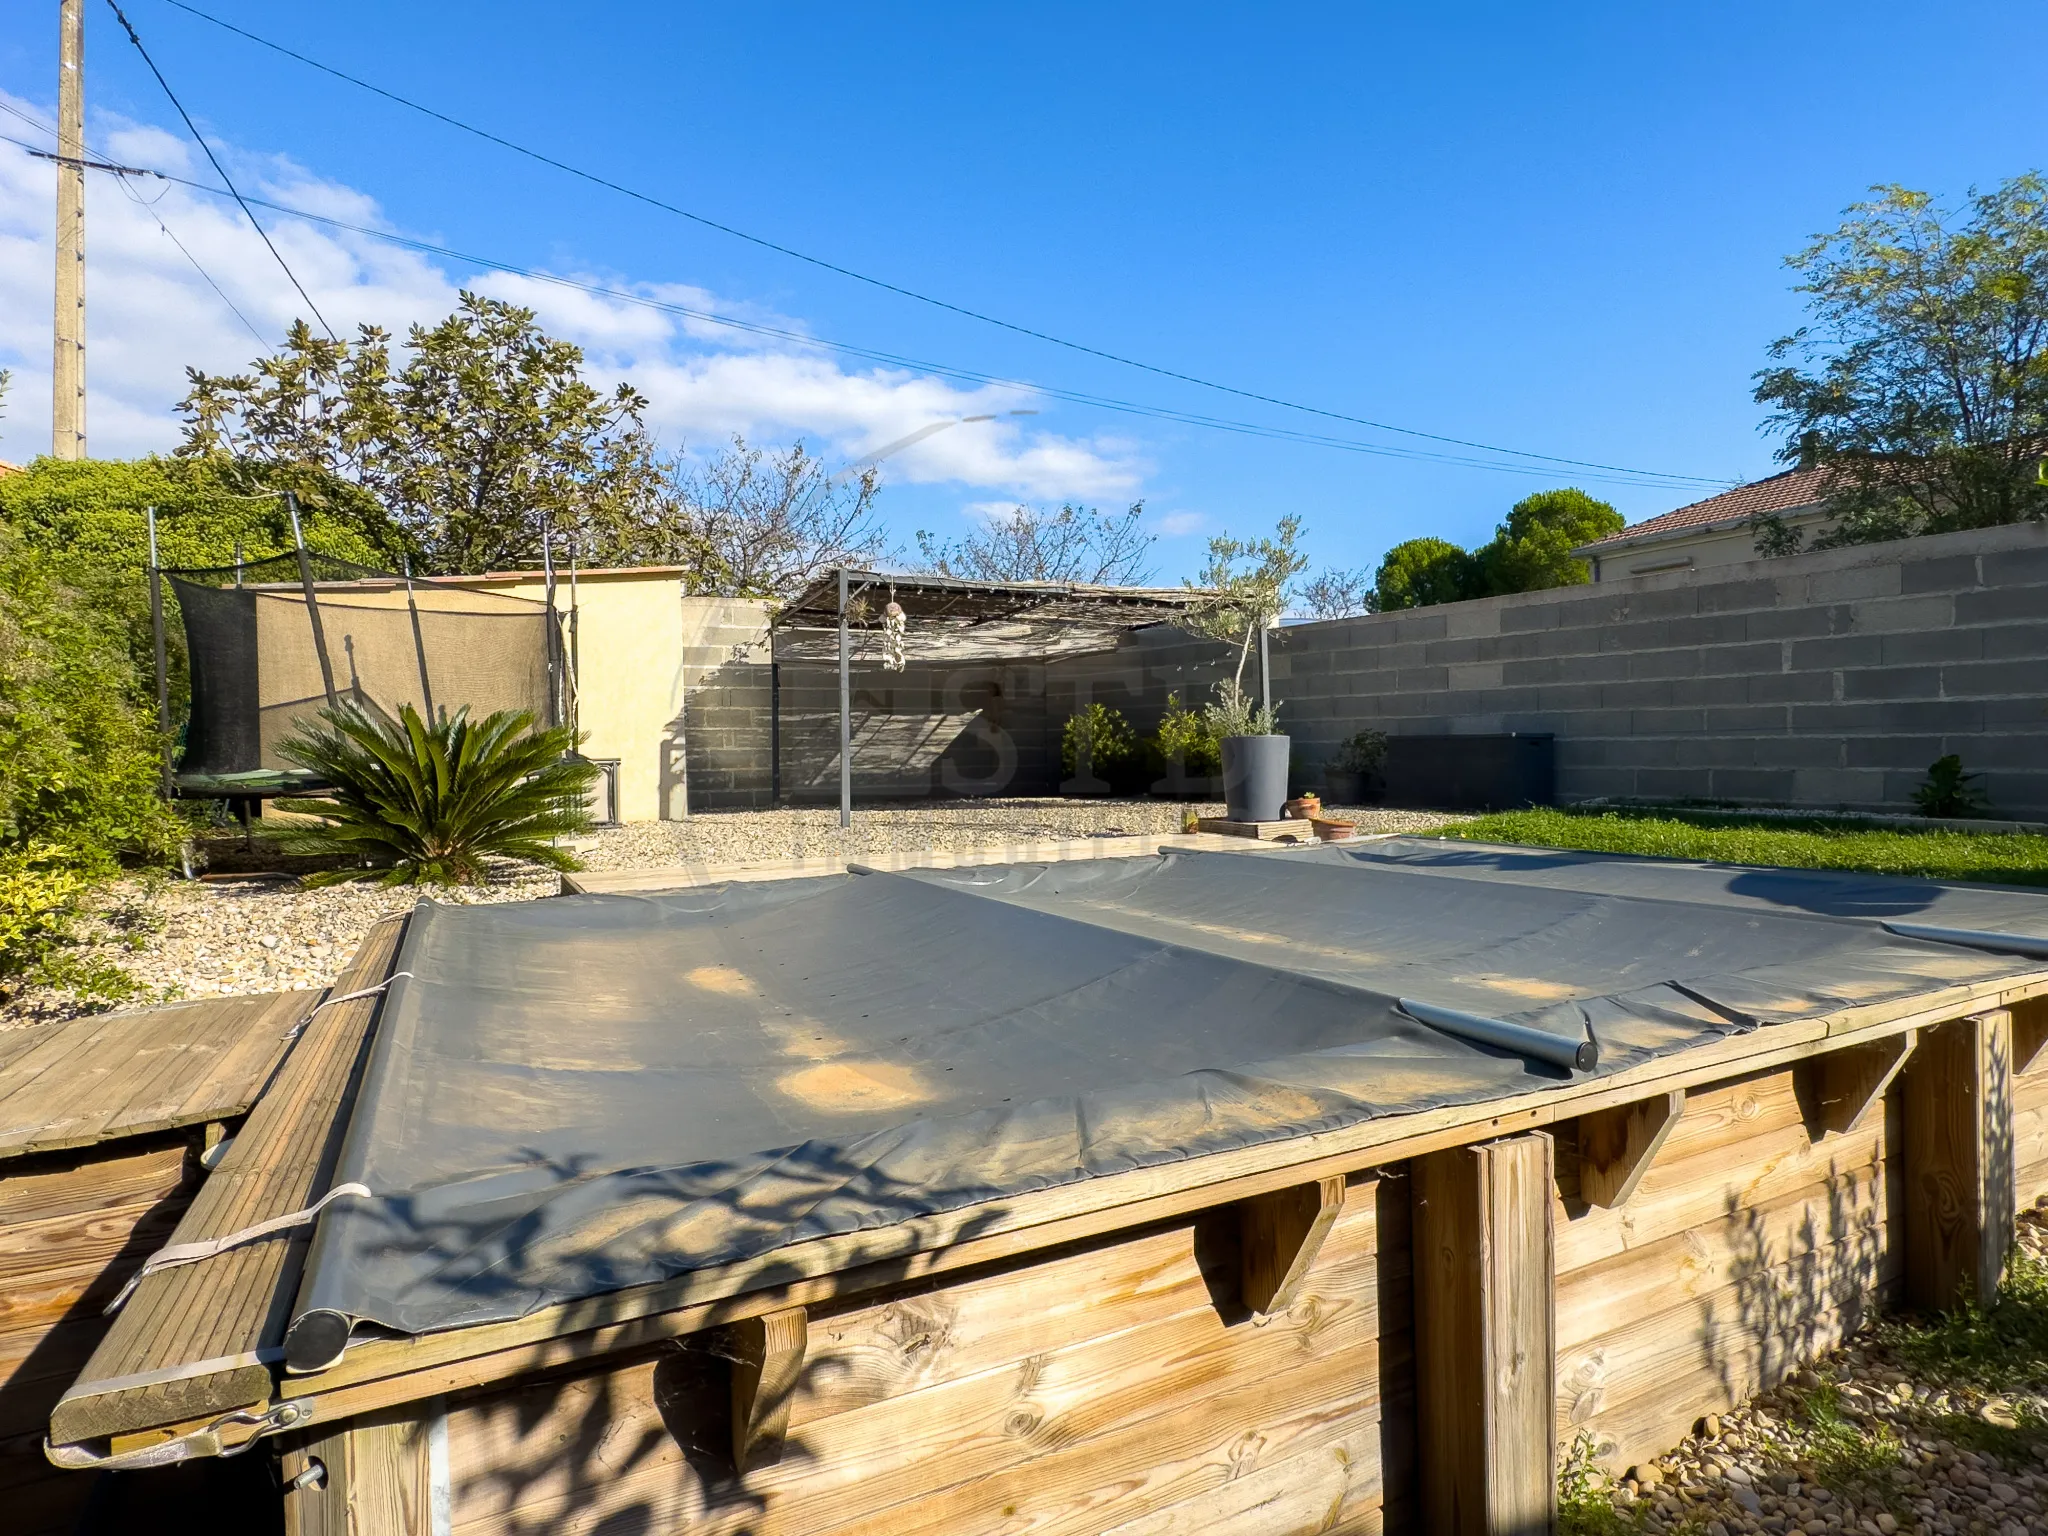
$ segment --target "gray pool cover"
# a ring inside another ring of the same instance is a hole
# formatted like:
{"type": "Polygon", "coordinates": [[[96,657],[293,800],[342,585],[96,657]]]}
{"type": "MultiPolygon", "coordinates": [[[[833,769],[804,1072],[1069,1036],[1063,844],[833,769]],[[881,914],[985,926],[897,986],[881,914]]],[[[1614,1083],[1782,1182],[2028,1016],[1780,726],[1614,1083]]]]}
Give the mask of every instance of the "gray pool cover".
{"type": "Polygon", "coordinates": [[[1477,1014],[1597,1048],[1599,1074],[1748,1029],[2048,967],[2048,894],[1398,839],[1346,848],[866,874],[486,906],[420,906],[402,950],[336,1176],[374,1191],[335,1202],[320,1220],[287,1345],[295,1368],[323,1364],[359,1322],[410,1334],[514,1317],[550,1304],[763,1254],[810,1237],[869,1229],[1092,1177],[1570,1081],[1574,1071],[1430,1022],[1477,1014]]]}

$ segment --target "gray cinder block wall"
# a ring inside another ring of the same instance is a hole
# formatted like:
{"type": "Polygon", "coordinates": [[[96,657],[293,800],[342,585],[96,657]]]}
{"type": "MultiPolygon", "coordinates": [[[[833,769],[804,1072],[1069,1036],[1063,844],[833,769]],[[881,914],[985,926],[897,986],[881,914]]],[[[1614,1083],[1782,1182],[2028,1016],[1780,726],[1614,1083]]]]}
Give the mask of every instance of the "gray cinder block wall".
{"type": "Polygon", "coordinates": [[[2027,523],[1719,568],[1701,574],[1678,572],[1291,628],[1276,635],[1275,687],[1301,763],[1317,768],[1345,735],[1366,725],[1391,732],[1554,732],[1561,797],[1715,798],[1819,808],[1903,809],[1934,758],[1958,752],[2002,816],[2048,819],[2048,524],[2027,523]]]}
{"type": "MultiPolygon", "coordinates": [[[[2048,820],[2048,525],[2034,523],[1292,627],[1272,636],[1273,689],[1304,786],[1319,784],[1321,767],[1344,737],[1367,726],[1393,733],[1549,732],[1556,735],[1560,798],[1722,799],[1803,807],[1902,810],[1935,757],[1958,752],[2002,816],[2048,820]]],[[[1163,627],[1134,632],[1115,651],[1039,664],[884,672],[866,662],[855,673],[855,793],[866,800],[945,794],[1056,793],[1061,726],[1074,710],[1096,699],[1120,709],[1142,733],[1155,728],[1170,691],[1199,704],[1236,659],[1227,647],[1163,627]]],[[[766,805],[769,785],[768,672],[764,655],[713,667],[689,696],[685,719],[693,809],[766,805]]],[[[831,668],[783,668],[784,795],[797,804],[837,799],[837,691],[831,668]]]]}

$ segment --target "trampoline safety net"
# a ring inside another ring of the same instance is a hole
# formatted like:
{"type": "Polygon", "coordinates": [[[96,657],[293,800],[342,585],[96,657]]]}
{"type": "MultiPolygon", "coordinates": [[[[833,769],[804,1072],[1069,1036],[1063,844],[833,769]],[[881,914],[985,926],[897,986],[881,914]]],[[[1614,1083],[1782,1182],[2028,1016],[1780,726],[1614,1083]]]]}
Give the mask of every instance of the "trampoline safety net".
{"type": "Polygon", "coordinates": [[[370,702],[391,713],[407,702],[436,718],[466,706],[477,716],[501,709],[529,710],[541,723],[556,724],[566,715],[567,686],[559,620],[539,601],[407,578],[311,552],[268,557],[225,567],[164,570],[178,601],[190,653],[191,711],[180,774],[210,776],[289,767],[277,746],[330,701],[370,702]]]}

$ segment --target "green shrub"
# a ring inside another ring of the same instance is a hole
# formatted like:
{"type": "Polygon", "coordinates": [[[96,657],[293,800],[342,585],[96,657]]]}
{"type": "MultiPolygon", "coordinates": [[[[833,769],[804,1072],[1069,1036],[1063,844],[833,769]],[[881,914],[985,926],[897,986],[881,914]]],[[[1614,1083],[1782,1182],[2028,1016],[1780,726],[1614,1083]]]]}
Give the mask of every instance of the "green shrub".
{"type": "Polygon", "coordinates": [[[69,937],[81,900],[92,883],[58,853],[53,860],[49,851],[24,851],[0,855],[0,979],[11,980],[35,971],[49,954],[69,937]]]}
{"type": "Polygon", "coordinates": [[[1991,809],[1988,800],[1973,786],[1983,775],[1965,772],[1959,754],[1949,754],[1930,765],[1926,779],[1912,792],[1912,799],[1922,815],[1932,818],[1968,818],[1985,816],[1991,809]]]}
{"type": "Polygon", "coordinates": [[[1162,718],[1154,736],[1159,752],[1167,762],[1179,761],[1184,774],[1197,777],[1215,773],[1220,769],[1220,749],[1203,712],[1184,708],[1177,693],[1169,693],[1162,718]]]}
{"type": "Polygon", "coordinates": [[[178,844],[178,824],[159,799],[162,742],[150,723],[144,684],[120,635],[112,630],[90,591],[60,578],[50,562],[0,528],[0,851],[39,847],[41,864],[68,861],[89,877],[109,874],[121,860],[161,858],[178,844]]]}
{"type": "MultiPolygon", "coordinates": [[[[325,553],[393,569],[405,546],[362,491],[316,471],[239,465],[229,461],[149,457],[128,461],[65,461],[37,458],[23,473],[0,478],[0,524],[90,599],[102,625],[118,633],[140,677],[153,689],[153,654],[149,619],[147,510],[156,509],[160,563],[167,567],[224,565],[292,548],[289,515],[281,498],[267,493],[289,488],[297,492],[308,546],[325,553]]],[[[167,635],[174,719],[182,718],[187,693],[183,635],[173,595],[166,589],[167,635]]]]}
{"type": "Polygon", "coordinates": [[[1074,776],[1085,761],[1092,772],[1099,774],[1130,759],[1137,750],[1137,737],[1122,712],[1096,701],[1069,717],[1063,729],[1061,752],[1062,769],[1068,777],[1074,776]]]}
{"type": "Polygon", "coordinates": [[[587,830],[591,824],[585,798],[599,770],[592,763],[570,757],[576,738],[567,726],[536,731],[529,711],[498,711],[472,723],[465,708],[429,725],[409,703],[395,719],[374,705],[326,707],[277,748],[281,756],[313,771],[333,786],[332,798],[301,801],[298,808],[326,823],[289,831],[280,838],[289,852],[358,859],[356,866],[304,876],[310,885],[369,878],[384,884],[472,885],[485,878],[490,857],[528,861],[563,871],[580,864],[551,840],[587,830]]]}

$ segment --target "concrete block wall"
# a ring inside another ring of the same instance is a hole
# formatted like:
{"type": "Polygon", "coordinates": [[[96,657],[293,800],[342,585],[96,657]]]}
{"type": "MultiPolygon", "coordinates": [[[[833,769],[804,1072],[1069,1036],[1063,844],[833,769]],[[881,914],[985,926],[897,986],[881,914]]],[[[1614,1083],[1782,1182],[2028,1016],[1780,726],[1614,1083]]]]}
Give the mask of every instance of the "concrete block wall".
{"type": "MultiPolygon", "coordinates": [[[[856,664],[851,687],[854,795],[862,802],[954,796],[1045,795],[1057,792],[1059,728],[1066,715],[1048,721],[1046,667],[1038,663],[911,666],[896,674],[865,660],[856,664]]],[[[692,810],[764,807],[769,804],[772,778],[770,669],[764,651],[708,672],[689,697],[685,718],[692,810]]],[[[838,680],[835,667],[782,663],[780,689],[781,780],[785,803],[836,804],[839,795],[838,680]]]]}
{"type": "Polygon", "coordinates": [[[1394,733],[1548,731],[1556,735],[1560,797],[1715,798],[1819,808],[1903,809],[1934,758],[1958,752],[2002,816],[2048,820],[2048,524],[2028,523],[1792,557],[1287,628],[1275,636],[1275,689],[1300,762],[1316,770],[1343,737],[1365,726],[1394,733]]]}
{"type": "MultiPolygon", "coordinates": [[[[1273,689],[1304,786],[1319,783],[1321,766],[1344,737],[1368,726],[1392,733],[1550,732],[1556,736],[1560,797],[1702,798],[1819,808],[1903,809],[1934,758],[1959,752],[2001,816],[2048,820],[2048,525],[2035,523],[1285,628],[1272,637],[1273,689]]],[[[1161,626],[1133,633],[1113,652],[1040,663],[885,672],[866,662],[855,673],[855,785],[860,799],[1057,792],[1060,727],[1076,709],[1096,700],[1119,708],[1142,734],[1155,728],[1170,691],[1198,705],[1236,661],[1230,648],[1161,626]]],[[[769,797],[769,680],[765,646],[731,660],[733,636],[719,630],[688,696],[685,718],[693,809],[766,805],[769,797]]],[[[837,800],[837,682],[831,667],[783,667],[784,796],[797,803],[837,800]]]]}

